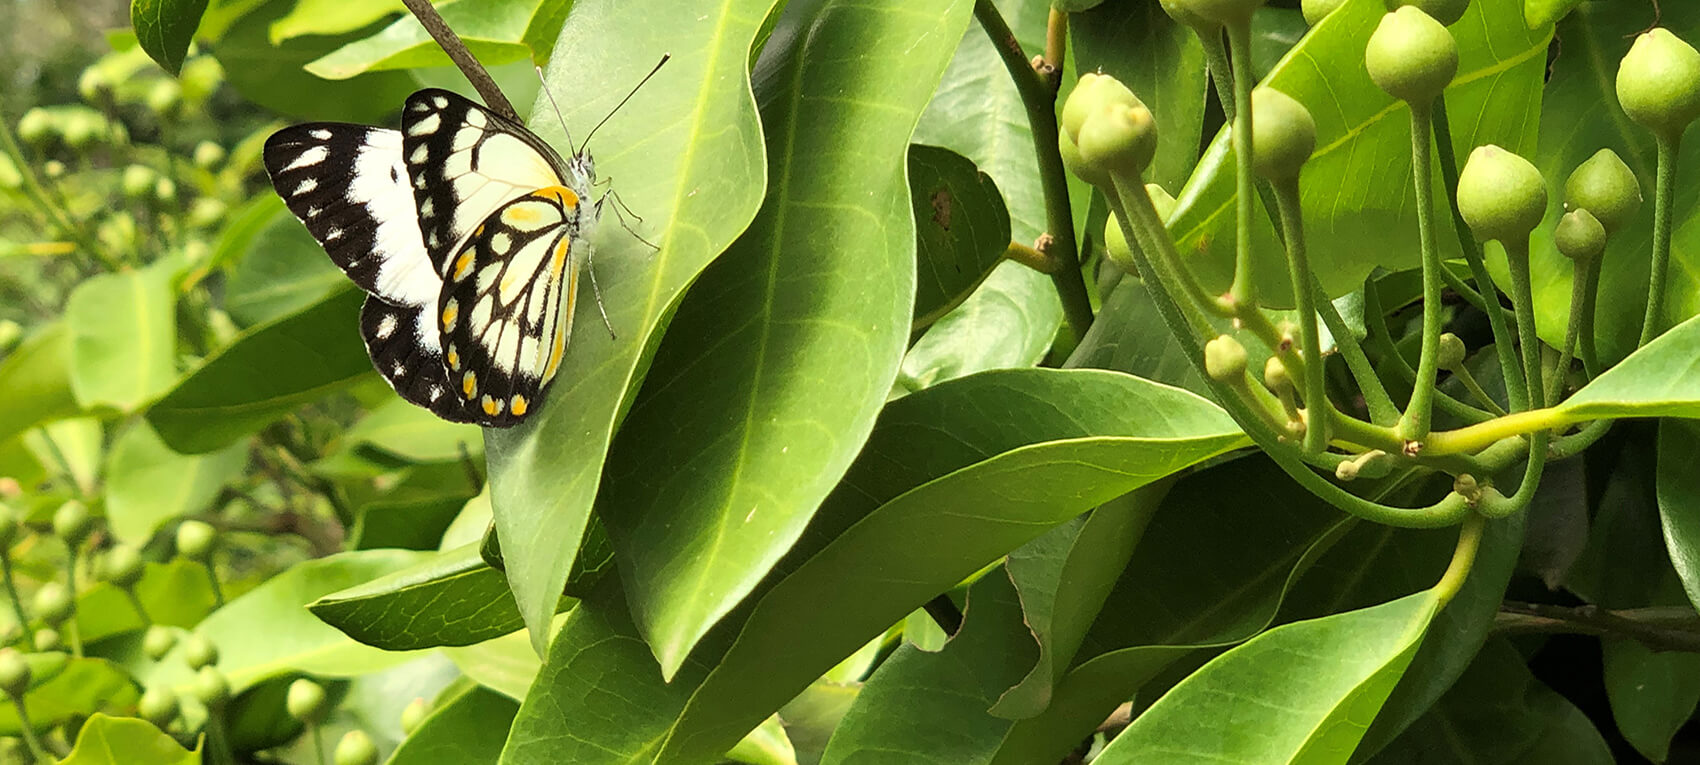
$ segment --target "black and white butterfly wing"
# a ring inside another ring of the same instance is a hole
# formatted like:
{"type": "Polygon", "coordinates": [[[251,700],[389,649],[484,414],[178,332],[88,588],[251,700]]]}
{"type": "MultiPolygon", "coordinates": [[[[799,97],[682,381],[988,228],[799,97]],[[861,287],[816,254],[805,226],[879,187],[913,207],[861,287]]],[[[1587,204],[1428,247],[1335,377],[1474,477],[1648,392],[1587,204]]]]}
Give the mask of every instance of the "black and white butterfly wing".
{"type": "Polygon", "coordinates": [[[537,405],[558,370],[570,334],[576,302],[581,255],[587,251],[588,219],[581,215],[579,195],[567,187],[557,186],[538,190],[503,204],[475,229],[450,266],[440,299],[440,323],[451,385],[477,422],[501,428],[516,423],[537,405]]]}
{"type": "Polygon", "coordinates": [[[417,222],[428,253],[439,274],[446,274],[449,256],[460,253],[475,229],[500,207],[538,189],[560,186],[567,180],[561,175],[565,164],[550,146],[521,126],[449,90],[425,89],[408,97],[402,119],[402,149],[417,211],[417,222]]]}
{"type": "Polygon", "coordinates": [[[435,319],[442,280],[423,245],[403,155],[400,132],[341,123],[312,123],[281,129],[267,140],[263,160],[277,192],[341,270],[369,296],[362,309],[361,331],[374,366],[403,398],[453,422],[470,420],[462,399],[450,395],[435,319]]]}

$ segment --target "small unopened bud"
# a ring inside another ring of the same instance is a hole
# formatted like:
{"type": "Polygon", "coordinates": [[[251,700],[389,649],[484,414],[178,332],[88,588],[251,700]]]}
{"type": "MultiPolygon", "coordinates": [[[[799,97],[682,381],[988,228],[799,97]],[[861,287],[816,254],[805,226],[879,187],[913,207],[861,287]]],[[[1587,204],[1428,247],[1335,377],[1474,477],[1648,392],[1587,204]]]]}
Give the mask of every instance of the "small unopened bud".
{"type": "Polygon", "coordinates": [[[1131,246],[1124,236],[1119,218],[1113,211],[1107,216],[1104,233],[1104,238],[1106,257],[1122,271],[1131,274],[1138,274],[1138,270],[1131,246]]]}
{"type": "Polygon", "coordinates": [[[1455,334],[1448,332],[1440,335],[1437,356],[1437,365],[1439,369],[1454,370],[1462,366],[1467,354],[1467,350],[1462,340],[1455,334]]]}
{"type": "Polygon", "coordinates": [[[63,623],[74,614],[74,604],[72,596],[62,583],[51,581],[42,585],[37,591],[32,601],[32,612],[45,623],[55,627],[63,623]]]}
{"type": "Polygon", "coordinates": [[[1314,26],[1322,21],[1325,17],[1344,4],[1345,0],[1301,0],[1301,11],[1308,25],[1314,26]]]}
{"type": "Polygon", "coordinates": [[[231,691],[227,678],[216,667],[208,666],[202,666],[198,671],[193,687],[193,691],[197,699],[210,709],[221,709],[230,699],[231,691]]]}
{"type": "Polygon", "coordinates": [[[1185,0],[1159,0],[1161,7],[1176,22],[1191,29],[1201,36],[1213,33],[1220,34],[1221,23],[1203,17],[1191,10],[1190,3],[1185,0]]]}
{"type": "Polygon", "coordinates": [[[160,79],[154,83],[144,97],[145,104],[157,115],[164,117],[174,116],[182,103],[182,87],[173,79],[160,79]]]}
{"type": "Polygon", "coordinates": [[[289,715],[302,723],[309,724],[320,722],[324,717],[327,710],[326,694],[322,686],[308,678],[301,678],[292,682],[287,692],[286,707],[289,715]]]}
{"type": "Polygon", "coordinates": [[[177,198],[177,188],[175,182],[169,178],[163,177],[157,180],[152,189],[152,197],[155,202],[164,205],[169,205],[175,202],[177,198]]]}
{"type": "Polygon", "coordinates": [[[1562,216],[1555,232],[1555,243],[1561,254],[1579,264],[1587,264],[1604,252],[1607,241],[1607,232],[1603,225],[1585,208],[1577,208],[1562,216]]]}
{"type": "Polygon", "coordinates": [[[1455,476],[1453,491],[1464,497],[1467,503],[1473,506],[1481,500],[1482,488],[1477,480],[1471,475],[1466,473],[1455,476]]]}
{"type": "Polygon", "coordinates": [[[64,502],[56,511],[53,517],[52,526],[55,534],[71,547],[76,547],[86,540],[92,529],[92,519],[83,503],[75,500],[64,502]]]}
{"type": "Polygon", "coordinates": [[[402,710],[400,722],[404,735],[412,735],[423,723],[429,715],[431,710],[425,699],[416,697],[402,710]]]}
{"type": "Polygon", "coordinates": [[[1472,152],[1460,175],[1456,198],[1459,211],[1479,239],[1506,242],[1524,242],[1544,216],[1547,204],[1547,192],[1544,179],[1537,167],[1518,155],[1492,144],[1478,147],[1472,152]]]}
{"type": "Polygon", "coordinates": [[[1643,200],[1641,188],[1634,173],[1612,149],[1602,149],[1575,169],[1566,181],[1565,190],[1566,209],[1587,209],[1604,228],[1608,236],[1623,228],[1633,219],[1643,200]]]}
{"type": "Polygon", "coordinates": [[[110,97],[112,90],[112,84],[110,79],[103,70],[96,66],[91,66],[84,69],[77,82],[77,92],[85,101],[97,106],[110,97]]]}
{"type": "Polygon", "coordinates": [[[1204,349],[1206,372],[1214,381],[1234,384],[1243,380],[1247,364],[1247,354],[1245,348],[1231,336],[1221,334],[1207,343],[1204,349]]]}
{"type": "Polygon", "coordinates": [[[191,669],[200,669],[217,663],[219,654],[216,644],[200,633],[192,633],[184,644],[184,658],[191,669]]]}
{"type": "Polygon", "coordinates": [[[62,635],[57,629],[50,627],[43,627],[35,632],[32,637],[32,642],[35,651],[41,653],[57,651],[63,649],[62,635]]]}
{"type": "Polygon", "coordinates": [[[1118,104],[1107,106],[1088,117],[1079,130],[1076,142],[1081,163],[1129,178],[1139,178],[1154,157],[1157,141],[1156,121],[1144,104],[1137,102],[1131,105],[1118,104]]]}
{"type": "Polygon", "coordinates": [[[352,730],[345,734],[336,747],[334,757],[334,765],[373,765],[377,762],[378,754],[376,747],[368,735],[361,730],[352,730]]]}
{"type": "Polygon", "coordinates": [[[1297,179],[1303,166],[1309,159],[1316,145],[1316,125],[1310,112],[1304,105],[1282,92],[1268,87],[1259,87],[1252,91],[1253,128],[1252,132],[1253,164],[1258,175],[1273,181],[1297,179]]]}
{"type": "Polygon", "coordinates": [[[42,148],[56,136],[58,129],[57,121],[52,113],[40,107],[36,107],[26,111],[17,124],[17,132],[19,139],[36,148],[42,148]]]}
{"type": "Polygon", "coordinates": [[[1458,69],[1458,56],[1455,40],[1445,26],[1418,8],[1405,6],[1385,15],[1367,43],[1365,59],[1369,75],[1378,87],[1393,96],[1409,103],[1429,106],[1451,82],[1458,69]]]}
{"type": "Polygon", "coordinates": [[[144,570],[142,560],[135,548],[120,544],[109,549],[102,558],[101,573],[105,580],[121,588],[130,589],[141,579],[144,570]]]}
{"type": "Polygon", "coordinates": [[[1386,0],[1386,6],[1390,11],[1395,10],[1400,6],[1412,6],[1421,10],[1442,24],[1449,26],[1459,20],[1467,9],[1469,4],[1469,0],[1386,0]]]}
{"type": "Polygon", "coordinates": [[[1254,11],[1264,5],[1264,0],[1170,0],[1173,5],[1182,7],[1201,18],[1221,24],[1248,23],[1254,11]]]}
{"type": "Polygon", "coordinates": [[[201,521],[190,520],[182,523],[178,528],[176,536],[177,553],[188,559],[204,563],[210,556],[217,537],[216,531],[211,525],[201,521]]]}
{"type": "Polygon", "coordinates": [[[192,157],[193,163],[198,167],[209,170],[213,169],[225,159],[226,153],[225,149],[217,143],[210,141],[202,141],[195,147],[192,157]]]}
{"type": "Polygon", "coordinates": [[[0,689],[14,699],[21,699],[29,688],[32,673],[22,654],[13,647],[0,648],[0,689]]]}
{"type": "Polygon", "coordinates": [[[57,160],[47,160],[42,166],[43,173],[47,178],[56,180],[65,176],[68,170],[64,162],[57,160]]]}
{"type": "Polygon", "coordinates": [[[1622,60],[1616,78],[1616,92],[1622,109],[1634,121],[1665,140],[1675,140],[1700,114],[1700,52],[1664,28],[1654,28],[1638,37],[1622,60]]]}
{"type": "Polygon", "coordinates": [[[153,625],[148,628],[144,636],[143,646],[145,654],[153,661],[159,661],[165,657],[177,643],[177,636],[172,628],[161,625],[153,625]]]}
{"type": "Polygon", "coordinates": [[[1285,364],[1276,356],[1271,356],[1266,363],[1264,371],[1264,380],[1267,387],[1276,392],[1288,391],[1292,389],[1293,384],[1285,364]]]}
{"type": "Polygon", "coordinates": [[[141,717],[161,729],[166,729],[177,716],[179,711],[179,699],[171,689],[160,686],[147,688],[140,699],[138,705],[138,711],[141,717]]]}

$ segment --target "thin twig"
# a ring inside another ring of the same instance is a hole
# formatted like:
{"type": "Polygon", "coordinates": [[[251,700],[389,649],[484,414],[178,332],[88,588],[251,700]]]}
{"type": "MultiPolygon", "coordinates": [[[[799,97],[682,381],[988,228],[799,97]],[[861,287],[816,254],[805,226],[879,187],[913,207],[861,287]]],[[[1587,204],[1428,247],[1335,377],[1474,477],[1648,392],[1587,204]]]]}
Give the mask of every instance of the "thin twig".
{"type": "Polygon", "coordinates": [[[1592,605],[1569,607],[1546,604],[1508,601],[1502,604],[1494,622],[1493,631],[1500,633],[1568,633],[1631,638],[1656,651],[1677,651],[1700,653],[1700,618],[1690,608],[1646,608],[1611,611],[1592,605]]]}
{"type": "Polygon", "coordinates": [[[406,6],[479,93],[488,107],[505,117],[517,122],[521,121],[517,112],[490,75],[471,53],[428,0],[402,0],[406,6]]]}

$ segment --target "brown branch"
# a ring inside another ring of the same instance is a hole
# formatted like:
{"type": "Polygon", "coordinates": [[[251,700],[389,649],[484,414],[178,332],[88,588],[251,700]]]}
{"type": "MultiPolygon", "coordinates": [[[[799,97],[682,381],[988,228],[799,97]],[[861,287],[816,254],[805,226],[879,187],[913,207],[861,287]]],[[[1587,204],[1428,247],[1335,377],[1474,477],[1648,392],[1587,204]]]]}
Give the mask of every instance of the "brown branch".
{"type": "Polygon", "coordinates": [[[1502,604],[1493,626],[1495,633],[1563,633],[1618,637],[1637,640],[1653,650],[1700,653],[1700,614],[1687,607],[1656,607],[1612,611],[1593,605],[1570,607],[1545,604],[1508,601],[1502,604]]]}
{"type": "Polygon", "coordinates": [[[516,122],[521,122],[519,115],[490,75],[471,53],[459,37],[448,25],[428,0],[402,0],[407,7],[483,98],[487,106],[498,113],[516,122]]]}

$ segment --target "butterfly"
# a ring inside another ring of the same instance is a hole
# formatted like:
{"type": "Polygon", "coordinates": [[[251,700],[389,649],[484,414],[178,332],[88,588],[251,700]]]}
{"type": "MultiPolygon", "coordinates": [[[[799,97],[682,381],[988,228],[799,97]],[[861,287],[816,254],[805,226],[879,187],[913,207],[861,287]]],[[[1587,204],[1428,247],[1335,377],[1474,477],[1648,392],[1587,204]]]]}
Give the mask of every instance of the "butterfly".
{"type": "Polygon", "coordinates": [[[602,202],[589,199],[596,179],[593,159],[582,148],[564,160],[551,146],[522,125],[450,91],[425,88],[405,99],[400,131],[327,121],[285,127],[268,138],[262,157],[275,190],[340,269],[366,293],[359,328],[373,365],[401,397],[445,419],[491,427],[511,427],[536,411],[558,371],[572,327],[581,266],[588,260],[602,202]]]}

